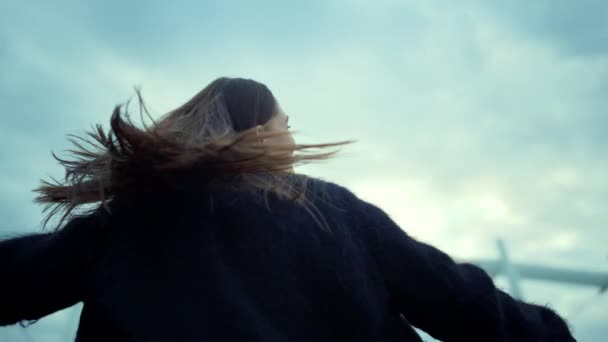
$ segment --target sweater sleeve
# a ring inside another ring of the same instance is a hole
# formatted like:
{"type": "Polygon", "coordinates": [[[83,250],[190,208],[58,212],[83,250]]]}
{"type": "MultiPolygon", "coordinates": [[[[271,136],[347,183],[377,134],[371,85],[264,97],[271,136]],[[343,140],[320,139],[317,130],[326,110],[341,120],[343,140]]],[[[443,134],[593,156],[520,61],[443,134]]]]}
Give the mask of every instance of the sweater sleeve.
{"type": "Polygon", "coordinates": [[[387,214],[375,206],[360,200],[358,206],[364,217],[360,225],[371,247],[372,253],[382,273],[393,305],[401,313],[415,326],[442,341],[575,341],[565,321],[549,308],[518,301],[496,287],[490,277],[480,268],[472,264],[464,263],[455,263],[448,255],[433,247],[418,241],[409,236],[393,222],[387,214]]]}
{"type": "Polygon", "coordinates": [[[31,234],[0,241],[0,325],[9,325],[25,320],[36,320],[42,317],[75,304],[83,299],[87,268],[92,255],[93,244],[97,243],[93,233],[97,227],[94,215],[73,218],[62,229],[55,232],[31,234]]]}

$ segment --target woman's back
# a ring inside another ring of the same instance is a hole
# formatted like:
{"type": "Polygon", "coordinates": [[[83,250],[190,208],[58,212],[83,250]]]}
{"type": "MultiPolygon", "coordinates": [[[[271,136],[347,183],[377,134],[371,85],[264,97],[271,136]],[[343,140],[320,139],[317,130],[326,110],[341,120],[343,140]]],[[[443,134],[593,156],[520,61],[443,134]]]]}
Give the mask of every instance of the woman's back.
{"type": "Polygon", "coordinates": [[[214,195],[212,210],[208,201],[166,201],[165,207],[152,209],[133,207],[114,216],[111,229],[106,238],[91,276],[91,287],[85,301],[79,335],[81,341],[98,340],[102,334],[106,340],[117,340],[116,335],[136,341],[192,341],[197,340],[250,341],[397,340],[414,333],[391,308],[381,275],[366,247],[366,243],[353,227],[352,198],[338,187],[316,180],[312,186],[321,197],[315,203],[332,231],[321,229],[310,214],[295,203],[268,196],[268,211],[262,198],[250,192],[226,192],[214,195]]]}

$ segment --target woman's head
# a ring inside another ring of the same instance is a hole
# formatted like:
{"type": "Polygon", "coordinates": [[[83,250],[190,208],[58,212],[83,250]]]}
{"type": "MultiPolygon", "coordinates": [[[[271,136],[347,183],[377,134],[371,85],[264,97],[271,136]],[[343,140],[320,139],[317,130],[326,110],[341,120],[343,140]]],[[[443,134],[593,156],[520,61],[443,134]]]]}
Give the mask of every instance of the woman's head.
{"type": "MultiPolygon", "coordinates": [[[[321,144],[296,144],[289,131],[288,117],[271,92],[264,84],[249,79],[221,77],[213,81],[183,105],[169,112],[142,129],[135,126],[130,120],[126,106],[116,106],[110,120],[111,128],[107,135],[99,124],[86,138],[75,136],[76,150],[71,150],[74,160],[56,158],[66,169],[65,180],[61,182],[54,180],[55,184],[44,181],[35,191],[39,193],[36,201],[54,209],[46,216],[44,224],[58,211],[66,210],[59,224],[77,207],[83,204],[100,202],[104,206],[106,201],[121,193],[135,194],[142,198],[149,198],[168,190],[182,192],[204,191],[211,192],[211,184],[223,184],[237,179],[241,180],[233,183],[246,188],[271,192],[305,203],[304,182],[295,187],[288,176],[295,164],[326,159],[337,151],[322,152],[328,148],[342,145],[348,142],[321,144]]],[[[138,97],[141,113],[148,113],[138,90],[138,97]]]]}
{"type": "Polygon", "coordinates": [[[190,141],[200,141],[211,140],[228,135],[232,135],[255,129],[257,134],[265,132],[273,132],[278,134],[263,140],[266,142],[280,144],[296,144],[288,130],[288,118],[271,91],[266,85],[250,79],[221,77],[212,82],[186,103],[164,116],[158,126],[176,135],[189,136],[190,141]]]}
{"type": "Polygon", "coordinates": [[[247,129],[266,124],[269,121],[277,114],[277,102],[274,96],[267,86],[253,80],[240,78],[221,78],[214,81],[209,87],[213,87],[217,83],[215,90],[216,95],[220,97],[227,110],[232,123],[233,129],[237,132],[241,132],[247,129]]]}

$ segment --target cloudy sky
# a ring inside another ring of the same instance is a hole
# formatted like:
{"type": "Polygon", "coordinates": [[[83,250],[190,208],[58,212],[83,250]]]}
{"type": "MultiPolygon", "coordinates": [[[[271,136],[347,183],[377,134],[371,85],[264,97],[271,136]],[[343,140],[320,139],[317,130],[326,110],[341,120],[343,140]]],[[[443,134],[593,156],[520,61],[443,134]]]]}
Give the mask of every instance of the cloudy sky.
{"type": "MultiPolygon", "coordinates": [[[[0,1],[0,9],[0,181],[0,235],[40,230],[41,208],[32,203],[39,180],[64,175],[49,153],[68,148],[66,133],[83,133],[91,124],[100,123],[107,127],[113,106],[133,96],[133,86],[138,85],[156,117],[184,102],[218,76],[250,77],[269,85],[287,113],[301,143],[356,139],[337,159],[301,168],[297,171],[343,184],[363,198],[384,208],[408,233],[461,259],[497,258],[496,238],[504,238],[513,261],[608,273],[608,133],[608,4],[599,0],[476,1],[388,0],[363,0],[175,2],[71,1],[0,1]]],[[[568,319],[580,341],[599,341],[608,334],[608,295],[598,295],[598,289],[560,284],[525,281],[521,283],[526,300],[550,305],[568,319]]],[[[0,335],[12,340],[59,341],[73,331],[77,310],[66,310],[45,318],[29,328],[29,338],[18,328],[0,328],[0,335]]],[[[507,282],[497,277],[497,284],[506,287],[507,282]]]]}

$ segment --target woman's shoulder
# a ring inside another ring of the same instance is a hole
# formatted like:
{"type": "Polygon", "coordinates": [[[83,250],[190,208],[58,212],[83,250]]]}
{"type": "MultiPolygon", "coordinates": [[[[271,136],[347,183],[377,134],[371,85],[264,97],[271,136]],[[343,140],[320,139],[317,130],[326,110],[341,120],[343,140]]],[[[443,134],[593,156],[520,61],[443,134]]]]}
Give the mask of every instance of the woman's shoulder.
{"type": "Polygon", "coordinates": [[[306,180],[308,193],[310,195],[314,198],[326,200],[333,202],[345,202],[352,203],[358,201],[360,201],[356,195],[345,186],[335,182],[321,178],[304,175],[296,175],[296,177],[301,177],[306,180]]]}
{"type": "Polygon", "coordinates": [[[314,198],[319,198],[336,204],[340,203],[350,208],[349,212],[359,217],[365,217],[374,220],[378,220],[382,221],[391,218],[385,211],[375,204],[367,201],[361,198],[355,193],[343,185],[330,181],[319,178],[310,177],[306,176],[310,185],[309,187],[314,198]]]}

